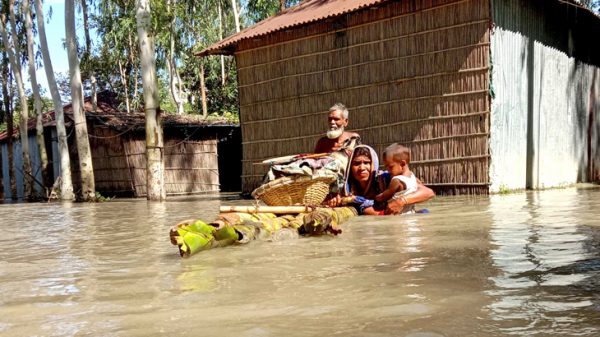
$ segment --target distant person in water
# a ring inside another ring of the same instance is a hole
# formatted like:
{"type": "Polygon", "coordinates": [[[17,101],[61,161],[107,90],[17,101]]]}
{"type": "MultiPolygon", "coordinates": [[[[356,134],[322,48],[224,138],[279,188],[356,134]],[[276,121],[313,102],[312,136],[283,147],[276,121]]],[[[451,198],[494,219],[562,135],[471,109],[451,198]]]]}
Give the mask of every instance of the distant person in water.
{"type": "Polygon", "coordinates": [[[406,195],[416,192],[418,188],[417,180],[415,176],[411,171],[409,166],[411,155],[410,149],[400,144],[394,143],[387,147],[383,152],[384,166],[390,175],[391,179],[386,189],[375,196],[375,201],[380,203],[398,199],[403,200],[404,208],[400,213],[403,214],[415,213],[414,204],[408,204],[406,201],[406,195]]]}
{"type": "Polygon", "coordinates": [[[348,146],[349,140],[353,139],[359,139],[359,135],[356,133],[346,131],[349,121],[349,113],[347,108],[341,103],[336,103],[329,109],[328,116],[328,130],[325,136],[319,139],[316,144],[314,151],[314,153],[328,153],[338,151],[342,149],[346,149],[349,156],[354,147],[355,146],[348,146]]]}

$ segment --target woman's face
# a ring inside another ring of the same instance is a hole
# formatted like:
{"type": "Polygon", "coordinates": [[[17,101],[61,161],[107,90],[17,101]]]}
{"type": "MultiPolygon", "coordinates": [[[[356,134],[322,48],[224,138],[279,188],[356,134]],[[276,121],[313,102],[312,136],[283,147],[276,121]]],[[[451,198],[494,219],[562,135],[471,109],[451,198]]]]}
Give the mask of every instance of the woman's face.
{"type": "Polygon", "coordinates": [[[360,155],[353,158],[351,165],[351,172],[354,179],[360,183],[367,183],[369,180],[371,172],[371,168],[372,160],[368,156],[364,155],[360,155]]]}

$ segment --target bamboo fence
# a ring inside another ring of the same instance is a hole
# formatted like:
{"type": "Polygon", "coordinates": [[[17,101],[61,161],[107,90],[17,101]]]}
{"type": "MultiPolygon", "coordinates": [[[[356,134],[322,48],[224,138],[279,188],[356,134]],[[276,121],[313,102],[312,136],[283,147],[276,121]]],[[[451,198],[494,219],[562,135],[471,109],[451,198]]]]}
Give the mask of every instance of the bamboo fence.
{"type": "Polygon", "coordinates": [[[371,145],[380,153],[389,143],[398,142],[410,147],[413,154],[411,168],[426,183],[442,194],[477,194],[488,193],[490,102],[489,88],[490,12],[488,0],[430,1],[413,0],[390,3],[261,37],[241,42],[235,55],[237,61],[243,148],[242,189],[249,192],[260,184],[267,167],[252,164],[266,158],[312,151],[317,140],[325,133],[327,109],[335,102],[343,102],[350,110],[350,130],[358,132],[364,143],[371,145]]]}

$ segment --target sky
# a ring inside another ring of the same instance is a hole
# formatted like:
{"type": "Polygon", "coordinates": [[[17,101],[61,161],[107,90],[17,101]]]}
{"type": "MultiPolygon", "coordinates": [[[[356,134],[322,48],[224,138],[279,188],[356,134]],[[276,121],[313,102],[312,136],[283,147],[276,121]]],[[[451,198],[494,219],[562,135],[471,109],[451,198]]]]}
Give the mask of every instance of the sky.
{"type": "MultiPolygon", "coordinates": [[[[68,73],[68,59],[66,50],[63,46],[65,38],[64,0],[46,0],[43,5],[46,34],[47,41],[53,68],[55,73],[68,73]],[[50,6],[52,9],[52,17],[49,16],[50,6]]],[[[46,90],[44,96],[51,97],[48,86],[44,67],[39,67],[36,72],[37,81],[40,86],[46,90]]],[[[27,88],[31,88],[29,76],[26,76],[25,84],[27,88]]],[[[77,23],[77,28],[81,30],[81,19],[77,23]]],[[[78,33],[79,41],[82,42],[83,35],[78,33]]],[[[36,41],[39,45],[39,37],[36,36],[36,41]]],[[[23,74],[28,74],[25,67],[23,74]]],[[[77,10],[75,15],[78,15],[77,10]]]]}

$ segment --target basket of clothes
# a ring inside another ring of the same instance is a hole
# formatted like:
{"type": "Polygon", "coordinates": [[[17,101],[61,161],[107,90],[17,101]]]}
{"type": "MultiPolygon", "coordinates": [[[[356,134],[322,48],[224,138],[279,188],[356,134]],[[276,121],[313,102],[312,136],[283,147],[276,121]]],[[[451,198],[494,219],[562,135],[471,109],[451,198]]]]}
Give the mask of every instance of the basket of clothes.
{"type": "Polygon", "coordinates": [[[330,192],[333,183],[339,180],[339,165],[330,157],[314,160],[305,159],[282,165],[273,165],[270,169],[266,176],[263,184],[252,192],[252,196],[270,206],[311,205],[318,205],[322,203],[330,192]]]}
{"type": "Polygon", "coordinates": [[[336,179],[336,175],[315,175],[313,176],[299,175],[281,177],[260,186],[251,193],[253,197],[262,201],[269,206],[309,205],[319,205],[324,201],[330,190],[330,186],[336,179]]]}

